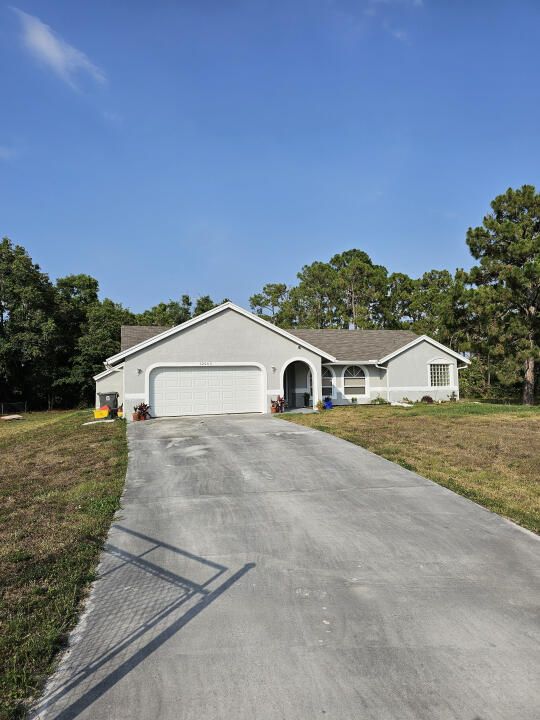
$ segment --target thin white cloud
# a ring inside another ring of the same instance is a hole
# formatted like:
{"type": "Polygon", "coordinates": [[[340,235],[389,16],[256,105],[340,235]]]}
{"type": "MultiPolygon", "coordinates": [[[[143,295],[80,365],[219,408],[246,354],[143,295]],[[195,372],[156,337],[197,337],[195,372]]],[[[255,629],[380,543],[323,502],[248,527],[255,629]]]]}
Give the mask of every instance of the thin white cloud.
{"type": "Polygon", "coordinates": [[[71,87],[77,89],[76,79],[80,74],[89,76],[98,83],[103,83],[107,80],[104,72],[89,59],[86,54],[65,41],[47,25],[38,18],[16,8],[12,8],[19,18],[22,26],[22,41],[24,46],[37,60],[55,73],[71,87]]]}
{"type": "Polygon", "coordinates": [[[405,6],[422,7],[424,3],[423,4],[423,0],[368,0],[368,3],[372,6],[405,6]]]}
{"type": "Polygon", "coordinates": [[[120,127],[123,123],[123,118],[118,112],[105,110],[101,112],[103,119],[109,124],[115,127],[120,127]]]}
{"type": "Polygon", "coordinates": [[[382,28],[394,38],[403,43],[410,44],[410,37],[408,32],[402,27],[396,26],[396,20],[399,15],[402,23],[405,19],[404,12],[409,13],[412,8],[418,9],[423,7],[423,0],[367,0],[368,3],[365,12],[373,18],[377,16],[382,25],[382,28]]]}
{"type": "Polygon", "coordinates": [[[388,22],[384,22],[383,25],[384,30],[397,40],[405,43],[409,43],[410,39],[407,31],[401,28],[391,26],[388,22]]]}
{"type": "Polygon", "coordinates": [[[423,7],[423,0],[368,0],[364,13],[371,16],[375,16],[379,11],[384,12],[384,10],[400,9],[405,10],[410,7],[417,8],[423,7]]]}
{"type": "Polygon", "coordinates": [[[16,155],[16,153],[15,149],[9,146],[4,145],[0,145],[0,160],[8,160],[12,158],[16,155]]]}
{"type": "Polygon", "coordinates": [[[410,21],[413,15],[424,7],[424,0],[362,0],[356,6],[345,0],[326,0],[328,6],[336,17],[346,26],[349,32],[352,28],[363,32],[371,28],[380,28],[400,42],[407,44],[411,43],[410,33],[404,28],[410,21]]]}
{"type": "Polygon", "coordinates": [[[396,39],[403,42],[407,42],[409,39],[409,37],[406,31],[398,28],[399,29],[390,29],[389,31],[392,36],[396,39]]]}

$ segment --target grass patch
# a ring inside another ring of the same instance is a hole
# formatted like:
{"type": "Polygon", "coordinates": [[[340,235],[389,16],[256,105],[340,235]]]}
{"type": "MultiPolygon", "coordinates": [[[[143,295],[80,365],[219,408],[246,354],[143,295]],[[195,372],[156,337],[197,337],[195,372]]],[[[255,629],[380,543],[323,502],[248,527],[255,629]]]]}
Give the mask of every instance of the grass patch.
{"type": "Polygon", "coordinates": [[[28,414],[22,421],[0,422],[0,577],[1,587],[0,610],[0,719],[24,718],[28,704],[39,692],[52,667],[57,652],[64,646],[67,635],[76,622],[88,584],[92,581],[101,546],[119,502],[124,482],[127,459],[127,450],[124,423],[82,426],[91,417],[88,410],[28,414]]]}
{"type": "Polygon", "coordinates": [[[330,411],[309,415],[287,415],[283,419],[337,435],[418,473],[536,532],[540,532],[540,407],[461,402],[436,405],[417,405],[409,409],[387,406],[337,407],[330,411]]]}

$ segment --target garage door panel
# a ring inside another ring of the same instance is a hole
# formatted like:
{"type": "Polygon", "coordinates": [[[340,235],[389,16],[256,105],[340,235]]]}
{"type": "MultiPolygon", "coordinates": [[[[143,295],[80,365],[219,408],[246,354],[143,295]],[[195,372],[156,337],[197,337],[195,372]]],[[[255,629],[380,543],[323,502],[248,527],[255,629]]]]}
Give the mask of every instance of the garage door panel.
{"type": "Polygon", "coordinates": [[[257,366],[213,366],[211,367],[169,367],[155,368],[150,374],[150,399],[151,411],[154,416],[169,416],[228,413],[261,412],[263,374],[257,366]]]}

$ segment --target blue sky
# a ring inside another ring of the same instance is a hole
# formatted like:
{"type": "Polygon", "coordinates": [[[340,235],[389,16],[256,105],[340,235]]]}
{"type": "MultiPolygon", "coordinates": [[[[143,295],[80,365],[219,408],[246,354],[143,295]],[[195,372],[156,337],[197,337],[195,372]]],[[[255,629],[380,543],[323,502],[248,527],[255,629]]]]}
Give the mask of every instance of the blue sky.
{"type": "Polygon", "coordinates": [[[514,0],[209,0],[50,2],[16,1],[0,7],[0,233],[23,245],[52,277],[85,271],[99,279],[102,293],[137,310],[185,293],[226,297],[242,304],[267,281],[293,282],[300,266],[355,246],[368,252],[377,263],[416,276],[432,268],[469,267],[470,257],[464,241],[467,226],[479,224],[493,197],[510,186],[540,183],[539,2],[514,0]]]}

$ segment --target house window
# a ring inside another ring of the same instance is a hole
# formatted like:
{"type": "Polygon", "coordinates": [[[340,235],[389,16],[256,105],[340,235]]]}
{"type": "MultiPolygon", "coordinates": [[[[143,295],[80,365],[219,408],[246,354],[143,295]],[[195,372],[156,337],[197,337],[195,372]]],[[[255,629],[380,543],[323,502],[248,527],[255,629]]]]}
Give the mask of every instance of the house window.
{"type": "Polygon", "coordinates": [[[361,367],[357,366],[349,366],[344,373],[344,393],[346,396],[365,395],[366,391],[366,383],[365,374],[361,367]]]}
{"type": "Polygon", "coordinates": [[[333,397],[333,378],[332,371],[326,367],[322,367],[322,393],[323,397],[333,397]]]}
{"type": "Polygon", "coordinates": [[[450,365],[446,364],[435,363],[430,365],[430,385],[433,387],[446,387],[450,385],[450,365]]]}

